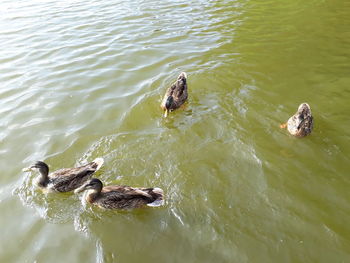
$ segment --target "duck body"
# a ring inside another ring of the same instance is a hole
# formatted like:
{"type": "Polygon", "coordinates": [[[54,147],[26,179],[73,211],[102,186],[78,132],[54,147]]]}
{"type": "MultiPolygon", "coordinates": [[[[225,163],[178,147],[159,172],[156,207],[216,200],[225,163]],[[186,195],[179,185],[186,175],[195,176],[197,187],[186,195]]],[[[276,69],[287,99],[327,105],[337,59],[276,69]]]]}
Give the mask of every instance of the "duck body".
{"type": "Polygon", "coordinates": [[[287,124],[287,128],[290,134],[291,134],[298,137],[302,137],[306,136],[310,134],[313,128],[313,117],[312,115],[310,106],[306,103],[302,103],[298,108],[297,112],[291,117],[288,120],[287,124]]]}
{"type": "Polygon", "coordinates": [[[105,209],[124,209],[122,210],[130,209],[139,208],[147,206],[160,206],[164,204],[163,197],[163,190],[159,188],[136,188],[128,186],[121,186],[117,185],[111,186],[105,186],[104,188],[102,183],[99,179],[93,178],[87,182],[79,188],[75,190],[75,194],[84,191],[85,191],[83,199],[89,203],[105,209]]]}
{"type": "Polygon", "coordinates": [[[161,107],[165,112],[164,116],[167,117],[168,112],[172,111],[180,107],[186,101],[188,97],[187,84],[187,74],[183,71],[178,77],[175,83],[174,83],[168,88],[164,97],[161,104],[161,107]]]}
{"type": "Polygon", "coordinates": [[[85,165],[79,167],[71,168],[66,168],[60,169],[49,174],[49,168],[47,164],[41,161],[38,161],[30,167],[23,169],[23,171],[29,171],[38,170],[40,175],[35,179],[35,183],[38,187],[43,189],[49,192],[69,192],[74,190],[84,184],[88,180],[89,180],[96,171],[100,169],[104,162],[102,158],[98,158],[93,161],[85,165]]]}

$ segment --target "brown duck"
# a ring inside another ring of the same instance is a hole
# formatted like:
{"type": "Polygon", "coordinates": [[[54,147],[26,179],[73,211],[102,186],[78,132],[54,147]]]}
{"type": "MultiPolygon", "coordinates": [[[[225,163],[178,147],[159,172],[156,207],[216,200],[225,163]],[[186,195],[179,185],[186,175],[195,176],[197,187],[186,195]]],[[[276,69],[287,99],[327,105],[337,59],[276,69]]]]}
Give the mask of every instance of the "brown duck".
{"type": "Polygon", "coordinates": [[[290,134],[291,134],[298,137],[302,137],[306,136],[310,134],[313,128],[313,117],[311,113],[311,109],[309,105],[306,103],[302,103],[298,108],[297,112],[291,117],[288,120],[288,122],[280,125],[281,128],[287,128],[290,134]]]}
{"type": "Polygon", "coordinates": [[[100,169],[104,162],[103,158],[96,158],[95,160],[85,165],[79,167],[73,168],[64,168],[56,171],[49,174],[49,168],[47,164],[41,161],[38,161],[34,164],[27,168],[22,169],[25,172],[30,171],[34,171],[38,170],[40,175],[35,179],[35,184],[39,187],[49,192],[68,192],[74,190],[84,184],[88,180],[89,180],[96,171],[100,169]]]}
{"type": "Polygon", "coordinates": [[[116,185],[103,187],[102,183],[99,179],[93,178],[87,182],[82,186],[73,192],[77,193],[85,191],[83,199],[87,202],[91,204],[95,205],[101,208],[110,209],[131,209],[138,208],[146,206],[150,206],[154,207],[163,205],[163,190],[159,188],[135,188],[127,186],[120,186],[116,185]]]}
{"type": "Polygon", "coordinates": [[[171,85],[172,86],[168,88],[164,97],[161,104],[161,108],[165,111],[164,116],[165,117],[167,117],[168,113],[178,108],[186,101],[188,97],[187,84],[187,76],[185,72],[182,72],[178,77],[175,83],[171,85]]]}

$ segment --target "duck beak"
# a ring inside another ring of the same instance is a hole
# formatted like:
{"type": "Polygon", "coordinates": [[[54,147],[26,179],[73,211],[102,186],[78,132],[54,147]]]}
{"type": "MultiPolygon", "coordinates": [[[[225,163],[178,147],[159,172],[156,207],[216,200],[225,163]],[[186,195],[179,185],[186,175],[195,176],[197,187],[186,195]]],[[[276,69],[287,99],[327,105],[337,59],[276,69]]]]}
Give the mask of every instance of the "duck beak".
{"type": "Polygon", "coordinates": [[[74,190],[74,193],[77,194],[84,191],[84,189],[85,191],[88,185],[88,184],[89,183],[85,184],[78,188],[74,190]]]}
{"type": "Polygon", "coordinates": [[[282,129],[287,128],[287,123],[282,123],[284,124],[280,124],[280,128],[282,129]]]}
{"type": "Polygon", "coordinates": [[[35,167],[33,166],[29,166],[31,167],[23,168],[22,171],[25,172],[30,172],[35,170],[35,167]]]}
{"type": "Polygon", "coordinates": [[[168,115],[169,110],[167,109],[166,108],[164,115],[165,119],[168,115]]]}

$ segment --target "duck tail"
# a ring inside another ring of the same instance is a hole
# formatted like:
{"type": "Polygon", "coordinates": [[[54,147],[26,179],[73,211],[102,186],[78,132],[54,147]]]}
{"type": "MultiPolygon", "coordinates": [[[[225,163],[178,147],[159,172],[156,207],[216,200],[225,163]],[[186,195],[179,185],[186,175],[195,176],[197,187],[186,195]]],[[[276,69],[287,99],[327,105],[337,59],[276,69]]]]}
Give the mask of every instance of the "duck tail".
{"type": "Polygon", "coordinates": [[[97,164],[96,171],[98,171],[100,169],[104,162],[104,159],[102,158],[97,158],[93,160],[94,161],[92,162],[97,164]]]}
{"type": "Polygon", "coordinates": [[[181,79],[179,78],[183,78],[187,79],[187,74],[184,72],[182,72],[180,73],[178,78],[181,79]]]}
{"type": "Polygon", "coordinates": [[[164,192],[161,188],[156,188],[158,187],[154,188],[153,188],[152,192],[157,195],[163,198],[164,192]]]}
{"type": "Polygon", "coordinates": [[[149,193],[155,200],[147,205],[147,206],[154,207],[158,207],[164,205],[164,199],[163,201],[164,195],[164,191],[160,188],[153,188],[153,189],[149,191],[149,193]]]}

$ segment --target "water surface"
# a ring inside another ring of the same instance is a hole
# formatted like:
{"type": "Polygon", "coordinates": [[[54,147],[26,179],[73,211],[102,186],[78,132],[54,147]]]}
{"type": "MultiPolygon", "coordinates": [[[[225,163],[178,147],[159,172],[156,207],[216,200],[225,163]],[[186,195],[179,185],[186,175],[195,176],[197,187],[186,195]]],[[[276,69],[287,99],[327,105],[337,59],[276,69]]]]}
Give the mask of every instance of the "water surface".
{"type": "Polygon", "coordinates": [[[0,241],[0,262],[193,262],[347,262],[350,255],[349,155],[350,43],[350,4],[345,1],[228,1],[166,1],[148,0],[54,1],[50,0],[16,1],[4,0],[0,8],[0,161],[2,172],[0,179],[1,236],[0,241]],[[96,176],[107,184],[123,184],[135,186],[159,186],[166,192],[166,206],[156,209],[142,209],[131,212],[111,212],[82,206],[78,197],[71,194],[55,194],[47,196],[33,186],[35,174],[27,175],[20,170],[37,160],[45,160],[53,170],[85,163],[101,156],[106,162],[96,176]],[[164,120],[159,104],[166,89],[182,70],[188,73],[189,102],[164,120]],[[295,112],[299,104],[306,101],[311,105],[315,120],[314,133],[303,139],[295,139],[277,126],[295,112]]]}

